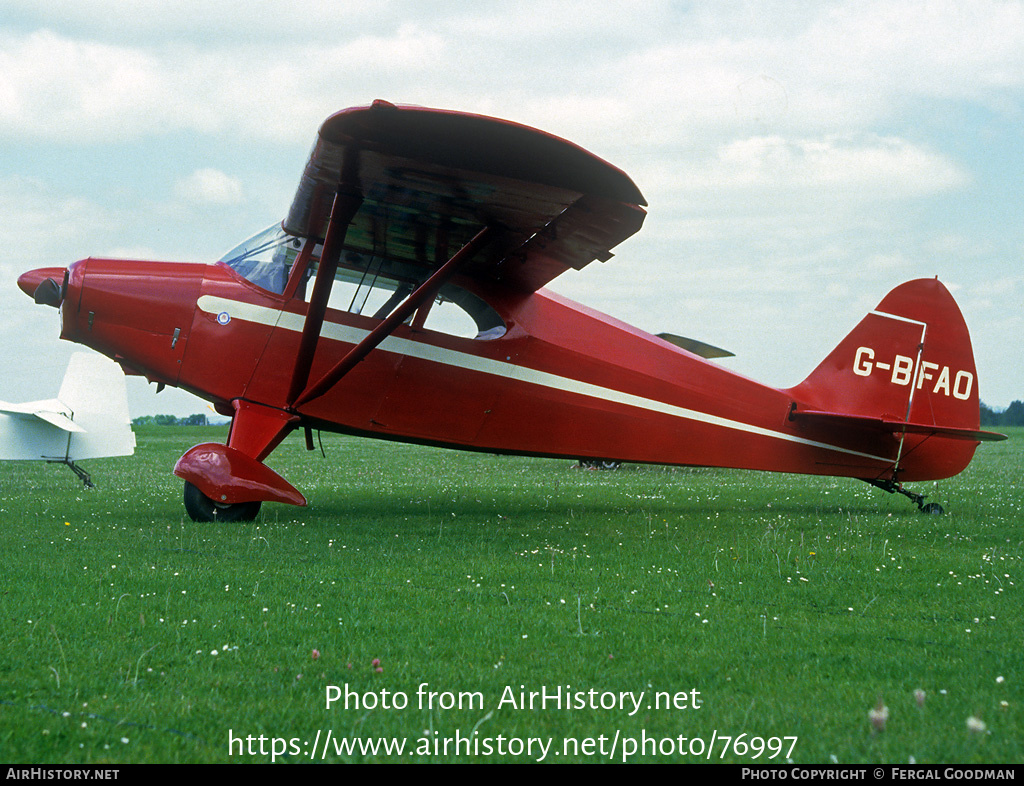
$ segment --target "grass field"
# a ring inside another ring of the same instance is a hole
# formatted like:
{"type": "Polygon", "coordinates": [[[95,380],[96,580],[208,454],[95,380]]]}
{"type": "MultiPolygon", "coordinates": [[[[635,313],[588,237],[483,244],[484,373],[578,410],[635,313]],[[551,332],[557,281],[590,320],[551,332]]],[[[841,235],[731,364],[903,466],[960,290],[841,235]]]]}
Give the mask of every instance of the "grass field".
{"type": "Polygon", "coordinates": [[[139,428],[136,457],[88,463],[99,488],[87,492],[63,467],[0,464],[0,761],[12,763],[184,762],[329,761],[625,761],[971,762],[1024,762],[1022,551],[1024,431],[980,448],[973,466],[956,479],[918,486],[947,509],[945,516],[920,515],[909,501],[852,481],[720,471],[627,466],[614,473],[574,469],[570,462],[478,455],[324,435],[325,458],[291,437],[268,462],[308,496],[309,509],[267,505],[253,524],[213,525],[187,521],[172,464],[190,445],[224,437],[222,429],[139,428]],[[522,707],[521,694],[544,691],[573,696],[573,706],[522,707]],[[379,739],[405,741],[403,754],[344,748],[379,739]],[[329,685],[342,695],[327,708],[329,685]]]}

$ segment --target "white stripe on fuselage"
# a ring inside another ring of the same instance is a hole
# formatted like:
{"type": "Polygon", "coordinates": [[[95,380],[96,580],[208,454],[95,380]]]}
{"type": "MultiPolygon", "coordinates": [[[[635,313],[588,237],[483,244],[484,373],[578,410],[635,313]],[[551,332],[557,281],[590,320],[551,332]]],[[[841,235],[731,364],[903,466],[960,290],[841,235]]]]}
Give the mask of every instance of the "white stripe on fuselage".
{"type": "MultiPolygon", "coordinates": [[[[387,337],[377,348],[383,351],[418,358],[447,366],[460,368],[625,405],[711,425],[888,463],[891,459],[819,442],[643,397],[507,362],[495,360],[393,336],[387,337]]],[[[303,315],[210,295],[202,295],[197,304],[201,310],[215,316],[225,311],[232,318],[301,333],[305,319],[303,315]]],[[[324,320],[320,337],[355,345],[368,335],[369,331],[324,320]]]]}

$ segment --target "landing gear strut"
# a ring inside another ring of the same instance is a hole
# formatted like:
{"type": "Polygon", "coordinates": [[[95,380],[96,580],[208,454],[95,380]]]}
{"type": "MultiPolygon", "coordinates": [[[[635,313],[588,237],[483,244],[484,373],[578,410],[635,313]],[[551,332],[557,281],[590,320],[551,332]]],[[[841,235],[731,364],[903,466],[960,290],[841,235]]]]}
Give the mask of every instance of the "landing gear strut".
{"type": "Polygon", "coordinates": [[[251,521],[255,519],[261,507],[261,502],[257,501],[243,502],[230,504],[221,502],[216,502],[208,497],[193,484],[186,481],[184,488],[184,504],[189,517],[196,522],[234,522],[251,521]]]}
{"type": "Polygon", "coordinates": [[[69,459],[59,459],[49,460],[48,458],[47,463],[57,463],[67,465],[83,483],[85,487],[91,489],[96,488],[95,484],[91,481],[91,475],[81,467],[75,464],[75,462],[69,459]]]}
{"type": "Polygon", "coordinates": [[[916,504],[920,512],[931,515],[940,515],[944,513],[942,506],[934,502],[925,504],[924,501],[926,495],[912,492],[904,488],[903,485],[894,479],[885,480],[871,479],[863,479],[868,483],[889,493],[898,493],[907,497],[916,504]]]}

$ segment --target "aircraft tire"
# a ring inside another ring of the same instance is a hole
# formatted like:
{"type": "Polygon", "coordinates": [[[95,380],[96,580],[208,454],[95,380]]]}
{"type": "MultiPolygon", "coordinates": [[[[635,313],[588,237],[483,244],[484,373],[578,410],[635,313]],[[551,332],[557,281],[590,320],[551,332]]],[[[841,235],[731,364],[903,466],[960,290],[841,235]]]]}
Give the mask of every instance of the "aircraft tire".
{"type": "Polygon", "coordinates": [[[577,465],[583,468],[606,470],[618,470],[622,465],[622,461],[608,460],[580,459],[577,465]]]}
{"type": "Polygon", "coordinates": [[[189,517],[196,522],[232,522],[251,521],[255,519],[261,507],[261,502],[257,501],[230,504],[216,503],[204,494],[193,484],[186,481],[184,491],[184,504],[189,517]]]}
{"type": "Polygon", "coordinates": [[[921,512],[930,515],[941,515],[945,512],[940,504],[934,502],[926,504],[920,508],[921,512]]]}

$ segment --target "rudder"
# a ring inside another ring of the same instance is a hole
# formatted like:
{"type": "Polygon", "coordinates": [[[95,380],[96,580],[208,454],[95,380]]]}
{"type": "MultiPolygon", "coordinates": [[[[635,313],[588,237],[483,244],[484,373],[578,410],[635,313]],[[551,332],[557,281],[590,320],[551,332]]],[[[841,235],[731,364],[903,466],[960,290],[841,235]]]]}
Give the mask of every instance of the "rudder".
{"type": "Polygon", "coordinates": [[[971,460],[978,440],[991,438],[979,430],[980,418],[977,374],[967,326],[956,302],[938,278],[913,280],[896,287],[878,304],[803,382],[790,391],[795,401],[795,414],[893,433],[908,441],[907,450],[901,451],[900,471],[906,479],[947,477],[961,471],[971,460]]]}
{"type": "Polygon", "coordinates": [[[132,455],[136,444],[135,437],[131,429],[125,377],[118,364],[101,355],[80,352],[72,355],[57,398],[72,411],[74,422],[83,428],[85,433],[72,434],[68,452],[72,460],[114,456],[132,455]]]}

